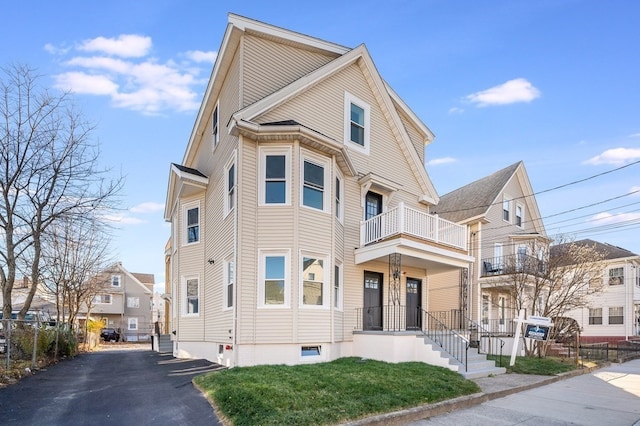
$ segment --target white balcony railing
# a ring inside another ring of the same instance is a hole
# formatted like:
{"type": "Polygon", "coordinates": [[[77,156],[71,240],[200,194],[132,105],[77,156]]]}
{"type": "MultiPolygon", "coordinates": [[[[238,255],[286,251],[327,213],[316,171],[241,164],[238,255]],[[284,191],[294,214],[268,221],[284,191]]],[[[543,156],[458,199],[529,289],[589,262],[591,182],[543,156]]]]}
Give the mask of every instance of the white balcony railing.
{"type": "Polygon", "coordinates": [[[467,234],[466,227],[441,218],[436,215],[429,214],[407,207],[401,202],[398,206],[368,220],[361,222],[360,243],[364,246],[395,235],[406,234],[421,239],[454,247],[465,250],[467,249],[467,234]]]}

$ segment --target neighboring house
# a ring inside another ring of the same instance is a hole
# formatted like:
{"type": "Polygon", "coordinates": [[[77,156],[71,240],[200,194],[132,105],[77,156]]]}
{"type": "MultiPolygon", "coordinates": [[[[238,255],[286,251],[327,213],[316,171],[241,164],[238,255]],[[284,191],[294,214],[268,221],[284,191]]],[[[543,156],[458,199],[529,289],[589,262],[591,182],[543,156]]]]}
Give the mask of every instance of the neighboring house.
{"type": "MultiPolygon", "coordinates": [[[[421,338],[430,328],[425,310],[431,275],[448,271],[458,274],[474,260],[468,253],[467,229],[430,213],[439,198],[424,168],[425,146],[433,140],[433,133],[381,78],[365,46],[349,48],[231,14],[211,77],[181,164],[171,164],[164,219],[171,222],[172,235],[166,250],[170,308],[170,326],[176,357],[202,357],[230,366],[316,362],[357,355],[394,362],[419,360],[442,365],[432,340],[421,338]]],[[[448,367],[459,372],[466,355],[458,356],[458,364],[448,367]]]]}
{"type": "MultiPolygon", "coordinates": [[[[98,318],[103,321],[106,327],[112,327],[120,330],[124,339],[131,341],[149,340],[152,333],[152,302],[154,279],[153,274],[131,273],[124,268],[122,263],[118,262],[100,274],[99,279],[104,283],[102,291],[94,297],[90,315],[94,318],[98,318]]],[[[86,315],[85,311],[80,315],[86,315]]]]}
{"type": "Polygon", "coordinates": [[[593,247],[604,256],[601,275],[591,277],[588,285],[601,287],[601,291],[589,296],[588,307],[573,310],[566,315],[575,319],[580,327],[580,340],[581,344],[606,342],[615,343],[635,337],[640,336],[640,256],[625,249],[588,239],[551,247],[551,255],[562,250],[564,245],[571,244],[593,247]]]}
{"type": "MultiPolygon", "coordinates": [[[[440,197],[440,202],[433,210],[441,217],[467,227],[469,250],[475,261],[471,264],[467,275],[466,270],[436,274],[429,280],[429,312],[453,322],[459,318],[469,318],[480,325],[483,332],[507,338],[513,336],[515,328],[514,318],[518,316],[513,297],[513,289],[516,284],[512,278],[516,272],[526,280],[528,276],[541,272],[545,266],[549,243],[533,191],[524,164],[520,161],[485,177],[464,186],[440,197]]],[[[527,315],[535,314],[528,310],[527,315]]]]}

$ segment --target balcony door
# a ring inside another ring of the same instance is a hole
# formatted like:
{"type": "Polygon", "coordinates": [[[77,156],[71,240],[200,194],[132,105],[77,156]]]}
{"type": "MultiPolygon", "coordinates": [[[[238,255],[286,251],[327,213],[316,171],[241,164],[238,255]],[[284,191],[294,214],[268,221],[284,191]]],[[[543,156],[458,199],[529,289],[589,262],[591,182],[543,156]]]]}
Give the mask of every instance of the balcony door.
{"type": "Polygon", "coordinates": [[[421,329],[421,280],[411,278],[407,278],[406,283],[406,326],[407,330],[414,329],[421,329]]]}
{"type": "Polygon", "coordinates": [[[364,292],[363,315],[363,330],[382,330],[382,317],[383,283],[383,273],[364,271],[364,292]]]}
{"type": "Polygon", "coordinates": [[[366,195],[365,206],[365,220],[370,219],[382,213],[382,195],[374,192],[369,191],[366,195]]]}

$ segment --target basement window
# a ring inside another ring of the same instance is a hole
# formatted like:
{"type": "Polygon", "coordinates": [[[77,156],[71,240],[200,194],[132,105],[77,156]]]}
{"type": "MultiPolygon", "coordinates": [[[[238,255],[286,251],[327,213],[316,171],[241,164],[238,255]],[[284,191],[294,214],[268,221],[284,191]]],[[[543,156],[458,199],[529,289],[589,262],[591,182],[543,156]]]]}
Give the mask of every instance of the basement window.
{"type": "Polygon", "coordinates": [[[319,356],[320,354],[321,346],[317,345],[319,346],[302,346],[301,349],[301,355],[302,357],[315,356],[319,356]]]}

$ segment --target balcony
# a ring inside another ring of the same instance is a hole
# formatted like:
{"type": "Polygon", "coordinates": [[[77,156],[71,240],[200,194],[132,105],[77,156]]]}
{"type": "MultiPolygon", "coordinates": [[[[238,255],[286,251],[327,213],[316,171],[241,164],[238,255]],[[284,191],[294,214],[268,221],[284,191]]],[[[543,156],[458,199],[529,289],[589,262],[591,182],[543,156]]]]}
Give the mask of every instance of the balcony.
{"type": "Polygon", "coordinates": [[[547,272],[548,264],[545,260],[541,260],[532,256],[521,254],[516,254],[500,257],[486,258],[482,259],[482,264],[481,277],[486,277],[516,274],[525,274],[541,276],[547,272]]]}
{"type": "Polygon", "coordinates": [[[429,214],[407,207],[401,202],[398,206],[361,223],[360,241],[362,247],[394,236],[405,235],[429,242],[441,244],[466,251],[467,247],[467,231],[465,227],[438,217],[438,215],[429,214]]]}

